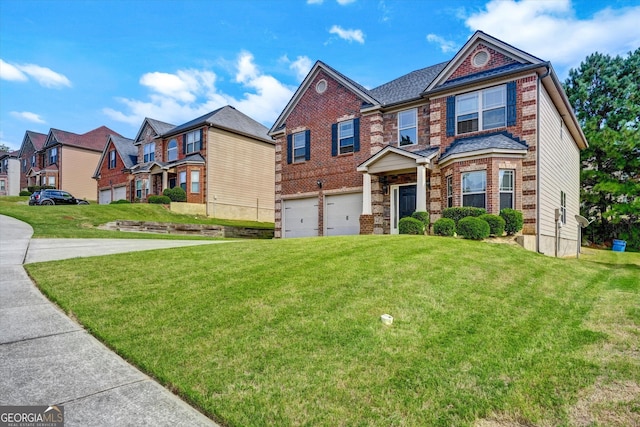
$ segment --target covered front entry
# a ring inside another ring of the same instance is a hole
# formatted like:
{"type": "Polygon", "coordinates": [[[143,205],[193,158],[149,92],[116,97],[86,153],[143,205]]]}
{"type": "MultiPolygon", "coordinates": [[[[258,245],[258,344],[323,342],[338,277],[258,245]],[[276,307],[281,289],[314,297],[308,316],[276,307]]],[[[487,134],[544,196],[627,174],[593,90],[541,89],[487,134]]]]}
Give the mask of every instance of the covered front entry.
{"type": "Polygon", "coordinates": [[[397,185],[391,187],[391,225],[390,234],[398,234],[398,224],[400,219],[410,216],[416,211],[416,184],[409,184],[407,185],[397,185]]]}

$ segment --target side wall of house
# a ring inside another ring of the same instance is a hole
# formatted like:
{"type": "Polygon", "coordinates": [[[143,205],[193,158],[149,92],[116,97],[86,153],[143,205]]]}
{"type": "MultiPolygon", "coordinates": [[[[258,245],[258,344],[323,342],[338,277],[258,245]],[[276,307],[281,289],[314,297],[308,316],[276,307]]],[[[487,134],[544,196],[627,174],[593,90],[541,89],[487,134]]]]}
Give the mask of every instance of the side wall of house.
{"type": "Polygon", "coordinates": [[[7,186],[7,195],[12,196],[18,196],[20,192],[21,186],[20,160],[16,158],[8,158],[8,166],[7,177],[8,181],[7,186]]]}
{"type": "Polygon", "coordinates": [[[213,217],[222,218],[268,222],[274,222],[274,192],[275,173],[274,168],[275,150],[272,144],[264,142],[216,128],[210,128],[208,137],[206,198],[208,215],[213,217]]]}
{"type": "Polygon", "coordinates": [[[92,177],[94,173],[101,154],[100,152],[84,150],[69,146],[63,146],[59,151],[59,166],[60,170],[58,188],[70,192],[75,198],[85,198],[91,200],[95,200],[96,194],[96,183],[92,177]]]}
{"type": "Polygon", "coordinates": [[[568,131],[561,116],[558,112],[545,88],[541,84],[540,89],[540,144],[539,148],[540,164],[540,204],[539,251],[549,255],[555,255],[555,209],[561,208],[561,192],[566,193],[566,222],[559,230],[558,256],[569,256],[576,253],[578,233],[575,215],[579,214],[580,166],[580,156],[578,147],[568,131]]]}

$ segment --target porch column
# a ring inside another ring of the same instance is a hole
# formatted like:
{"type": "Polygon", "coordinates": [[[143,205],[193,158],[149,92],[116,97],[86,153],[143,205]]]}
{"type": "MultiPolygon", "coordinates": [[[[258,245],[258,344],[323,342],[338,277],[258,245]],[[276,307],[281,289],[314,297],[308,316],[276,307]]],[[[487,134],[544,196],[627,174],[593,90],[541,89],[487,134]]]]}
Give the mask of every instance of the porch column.
{"type": "Polygon", "coordinates": [[[165,191],[163,190],[167,189],[168,183],[168,172],[165,170],[163,170],[162,173],[162,190],[165,191]]]}
{"type": "Polygon", "coordinates": [[[371,175],[368,173],[363,173],[363,191],[362,189],[363,198],[362,215],[371,215],[372,213],[371,185],[371,175]]]}
{"type": "Polygon", "coordinates": [[[426,184],[426,166],[421,164],[417,166],[417,177],[416,200],[416,211],[427,212],[427,201],[426,192],[427,191],[426,184]]]}

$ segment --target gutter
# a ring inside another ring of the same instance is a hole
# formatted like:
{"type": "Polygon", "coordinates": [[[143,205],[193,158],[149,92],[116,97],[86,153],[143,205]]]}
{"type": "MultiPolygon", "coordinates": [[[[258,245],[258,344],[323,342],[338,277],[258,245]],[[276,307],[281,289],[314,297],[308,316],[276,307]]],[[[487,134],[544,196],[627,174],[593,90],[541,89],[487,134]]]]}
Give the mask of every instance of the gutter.
{"type": "Polygon", "coordinates": [[[537,121],[536,126],[537,131],[536,134],[536,208],[536,252],[540,253],[540,191],[541,187],[540,178],[540,98],[541,94],[540,87],[543,79],[550,75],[551,71],[550,63],[548,61],[545,65],[547,71],[539,77],[537,82],[536,121],[537,121]]]}

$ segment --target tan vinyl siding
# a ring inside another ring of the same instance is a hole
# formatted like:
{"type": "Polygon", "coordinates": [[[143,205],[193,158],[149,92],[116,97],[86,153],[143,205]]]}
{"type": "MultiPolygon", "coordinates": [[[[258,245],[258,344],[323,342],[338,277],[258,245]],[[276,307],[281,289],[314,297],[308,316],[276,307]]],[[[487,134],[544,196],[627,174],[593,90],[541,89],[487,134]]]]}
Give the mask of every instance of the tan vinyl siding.
{"type": "Polygon", "coordinates": [[[540,250],[546,254],[553,255],[554,251],[555,221],[555,209],[560,208],[561,191],[566,192],[566,206],[567,210],[566,223],[560,230],[559,256],[566,256],[576,252],[577,244],[577,224],[574,216],[579,213],[580,165],[579,149],[568,131],[561,117],[544,87],[540,85],[540,142],[539,146],[540,166],[540,210],[539,214],[540,250]]]}
{"type": "Polygon", "coordinates": [[[61,158],[61,169],[59,175],[60,182],[59,185],[61,189],[69,192],[77,198],[85,198],[89,200],[95,200],[97,195],[96,188],[96,182],[92,177],[95,171],[101,155],[101,152],[78,149],[74,147],[64,146],[59,149],[61,158]]]}
{"type": "Polygon", "coordinates": [[[215,128],[210,128],[208,132],[206,192],[207,208],[207,215],[222,218],[265,221],[274,222],[275,186],[275,150],[273,144],[263,142],[215,128]]]}

